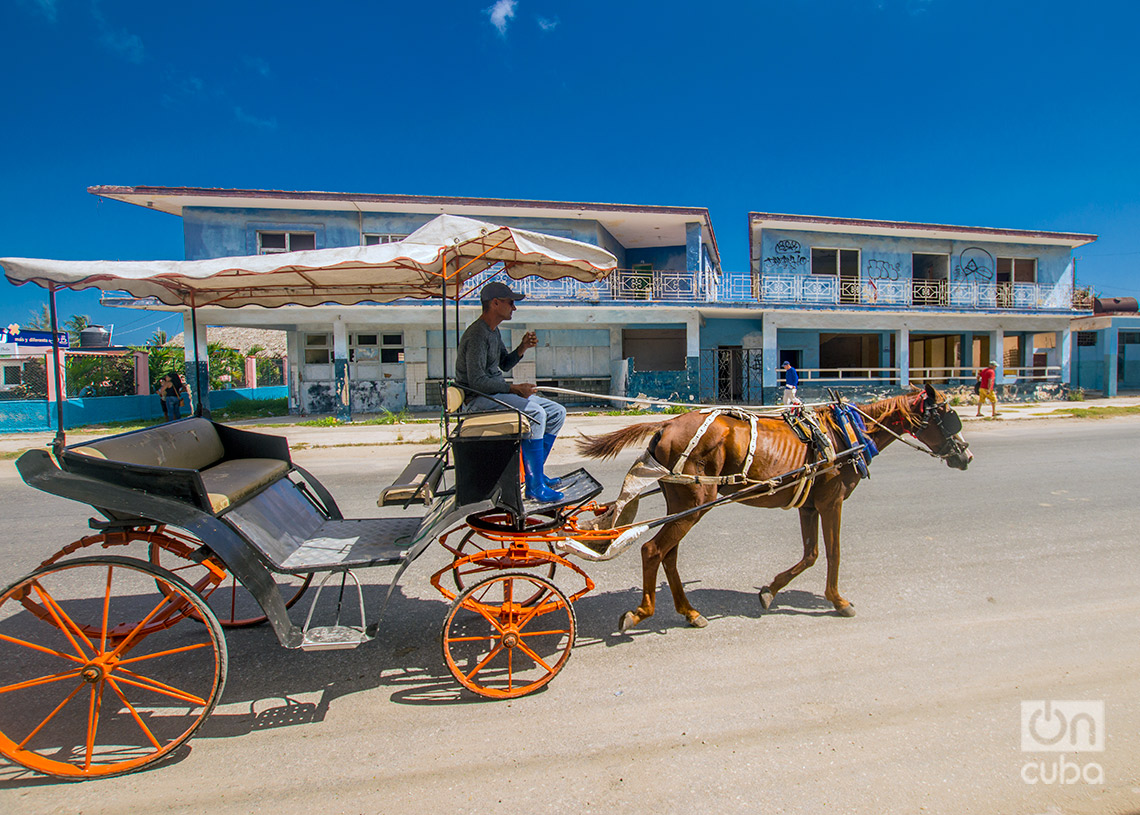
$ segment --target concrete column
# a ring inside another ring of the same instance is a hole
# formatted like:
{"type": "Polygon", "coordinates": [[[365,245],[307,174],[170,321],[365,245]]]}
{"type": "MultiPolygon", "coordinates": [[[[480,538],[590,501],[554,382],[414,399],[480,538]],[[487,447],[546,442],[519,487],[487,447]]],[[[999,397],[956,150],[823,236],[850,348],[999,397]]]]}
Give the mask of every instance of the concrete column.
{"type": "Polygon", "coordinates": [[[405,364],[405,383],[406,401],[409,407],[415,406],[422,407],[427,405],[428,393],[427,331],[423,328],[406,328],[404,332],[405,364]]]}
{"type": "Polygon", "coordinates": [[[691,223],[686,223],[686,270],[691,273],[695,274],[701,270],[701,251],[702,233],[700,221],[691,223]]]}
{"type": "Polygon", "coordinates": [[[763,339],[762,362],[762,387],[767,395],[770,389],[773,393],[777,386],[778,346],[778,328],[774,316],[770,314],[765,314],[762,319],[762,335],[763,339]]]}
{"type": "Polygon", "coordinates": [[[686,356],[690,358],[699,358],[700,354],[700,333],[701,319],[699,313],[694,311],[687,316],[685,321],[686,327],[686,356]]]}
{"type": "Polygon", "coordinates": [[[284,374],[284,382],[288,389],[288,405],[291,413],[304,413],[304,406],[302,398],[300,375],[302,370],[303,350],[300,330],[289,330],[286,334],[286,362],[284,374]]]}
{"type": "Polygon", "coordinates": [[[191,405],[197,407],[205,417],[209,418],[209,376],[207,334],[207,326],[202,320],[197,320],[197,334],[194,330],[194,321],[189,311],[183,314],[184,330],[184,344],[186,380],[185,384],[190,391],[192,396],[191,405]],[[197,361],[197,372],[195,372],[195,357],[197,361]]]}
{"type": "Polygon", "coordinates": [[[973,355],[973,332],[963,332],[961,335],[961,353],[960,368],[967,369],[966,378],[972,379],[968,372],[974,368],[973,355]]]}
{"type": "Polygon", "coordinates": [[[1005,334],[1004,329],[999,329],[989,332],[990,340],[990,360],[983,360],[984,365],[992,360],[997,362],[995,382],[995,385],[1006,384],[1004,357],[1004,342],[1005,334]]]}
{"type": "Polygon", "coordinates": [[[244,371],[245,387],[251,389],[257,389],[257,359],[255,356],[245,357],[244,364],[244,371]]]}
{"type": "Polygon", "coordinates": [[[336,396],[336,420],[346,422],[351,421],[351,385],[348,362],[348,337],[347,326],[342,317],[338,316],[333,323],[333,351],[334,377],[336,396]]]}
{"type": "Polygon", "coordinates": [[[1066,328],[1060,331],[1056,332],[1055,331],[1058,363],[1061,366],[1060,377],[1061,382],[1072,385],[1071,379],[1072,373],[1072,334],[1071,329],[1066,328]]]}
{"type": "Polygon", "coordinates": [[[1105,331],[1104,382],[1104,395],[1111,398],[1117,396],[1118,386],[1118,374],[1119,330],[1110,324],[1105,331]]]}
{"type": "Polygon", "coordinates": [[[149,352],[142,350],[138,350],[134,352],[135,361],[136,395],[150,395],[149,361],[149,352]]]}
{"type": "Polygon", "coordinates": [[[896,338],[896,366],[899,370],[898,374],[899,378],[899,387],[904,388],[909,387],[910,383],[909,373],[910,365],[909,332],[909,328],[904,327],[896,330],[895,334],[896,338]]]}

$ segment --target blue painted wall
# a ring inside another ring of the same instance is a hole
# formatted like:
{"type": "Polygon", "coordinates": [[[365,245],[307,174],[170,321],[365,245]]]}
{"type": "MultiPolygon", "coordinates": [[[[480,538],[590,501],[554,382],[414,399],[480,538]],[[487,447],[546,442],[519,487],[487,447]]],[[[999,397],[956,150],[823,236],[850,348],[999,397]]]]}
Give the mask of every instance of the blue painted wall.
{"type": "Polygon", "coordinates": [[[686,270],[686,246],[681,246],[668,247],[632,248],[626,250],[626,260],[629,268],[641,264],[651,264],[655,270],[681,271],[686,270]]]}
{"type": "MultiPolygon", "coordinates": [[[[64,402],[64,428],[70,428],[119,421],[152,420],[161,419],[163,415],[157,395],[97,397],[83,399],[73,398],[64,402]]],[[[55,403],[43,400],[0,402],[0,433],[53,431],[56,426],[55,403]]],[[[289,394],[286,386],[274,386],[254,389],[234,389],[209,392],[210,407],[215,410],[242,399],[258,400],[284,398],[289,394]]]]}
{"type": "MultiPolygon", "coordinates": [[[[1045,246],[1013,243],[946,240],[770,229],[761,232],[759,269],[762,273],[811,274],[811,247],[818,247],[860,250],[861,275],[865,278],[910,279],[912,269],[912,253],[935,254],[950,254],[950,281],[993,283],[996,279],[995,258],[1000,257],[1037,258],[1037,283],[1046,286],[1053,286],[1063,277],[1071,262],[1071,252],[1067,247],[1045,246]]],[[[753,258],[753,268],[758,266],[757,258],[753,258]]]]}
{"type": "MultiPolygon", "coordinates": [[[[257,231],[304,231],[316,233],[316,248],[361,245],[361,233],[394,234],[409,234],[431,220],[433,216],[396,213],[358,213],[315,210],[255,209],[188,207],[183,210],[185,255],[190,260],[237,255],[257,254],[257,231]]],[[[603,238],[621,247],[597,222],[554,218],[506,218],[495,218],[498,223],[605,246],[603,238]]]]}

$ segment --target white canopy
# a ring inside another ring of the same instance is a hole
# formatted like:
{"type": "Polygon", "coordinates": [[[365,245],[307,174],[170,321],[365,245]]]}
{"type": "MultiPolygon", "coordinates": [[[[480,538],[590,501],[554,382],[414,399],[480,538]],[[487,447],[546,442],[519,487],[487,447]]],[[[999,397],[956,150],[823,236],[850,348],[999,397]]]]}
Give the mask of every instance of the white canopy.
{"type": "Polygon", "coordinates": [[[190,261],[66,261],[0,257],[7,278],[17,286],[30,281],[47,288],[123,290],[138,298],[153,297],[167,305],[228,307],[338,304],[349,305],[365,302],[389,302],[403,298],[454,297],[461,291],[463,282],[499,262],[515,280],[534,275],[553,280],[569,276],[587,283],[604,277],[616,267],[616,257],[603,249],[587,243],[443,214],[398,243],[190,261]]]}

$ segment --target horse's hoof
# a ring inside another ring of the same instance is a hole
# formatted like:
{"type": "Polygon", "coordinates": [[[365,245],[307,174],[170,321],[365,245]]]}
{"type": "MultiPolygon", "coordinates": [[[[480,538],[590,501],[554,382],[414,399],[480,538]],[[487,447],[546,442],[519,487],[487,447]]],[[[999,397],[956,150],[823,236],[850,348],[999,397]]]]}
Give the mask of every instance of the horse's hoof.
{"type": "Polygon", "coordinates": [[[627,612],[619,619],[619,633],[626,633],[631,628],[635,626],[640,620],[634,612],[627,612]]]}
{"type": "Polygon", "coordinates": [[[708,620],[698,613],[697,615],[688,619],[688,623],[691,627],[698,628],[704,628],[708,626],[708,620]]]}
{"type": "Polygon", "coordinates": [[[759,600],[761,605],[764,610],[769,610],[774,601],[774,595],[770,588],[766,586],[759,591],[759,600]]]}
{"type": "Polygon", "coordinates": [[[853,617],[857,614],[855,608],[851,603],[836,609],[838,616],[845,617],[853,617]]]}

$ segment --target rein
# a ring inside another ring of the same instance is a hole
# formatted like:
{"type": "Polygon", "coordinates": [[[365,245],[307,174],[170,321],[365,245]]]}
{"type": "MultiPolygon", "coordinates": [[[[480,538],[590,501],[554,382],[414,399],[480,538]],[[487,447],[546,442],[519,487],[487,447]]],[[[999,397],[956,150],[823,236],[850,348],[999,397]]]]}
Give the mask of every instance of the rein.
{"type": "MultiPolygon", "coordinates": [[[[941,422],[937,422],[940,430],[943,434],[945,442],[940,452],[935,452],[920,443],[912,441],[894,431],[881,421],[869,415],[857,405],[851,404],[856,411],[893,437],[911,448],[937,459],[945,460],[956,452],[953,438],[954,434],[948,434],[942,429],[941,422]]],[[[923,429],[929,425],[932,419],[925,418],[918,429],[923,429]]],[[[934,412],[932,408],[930,412],[934,412]]]]}

